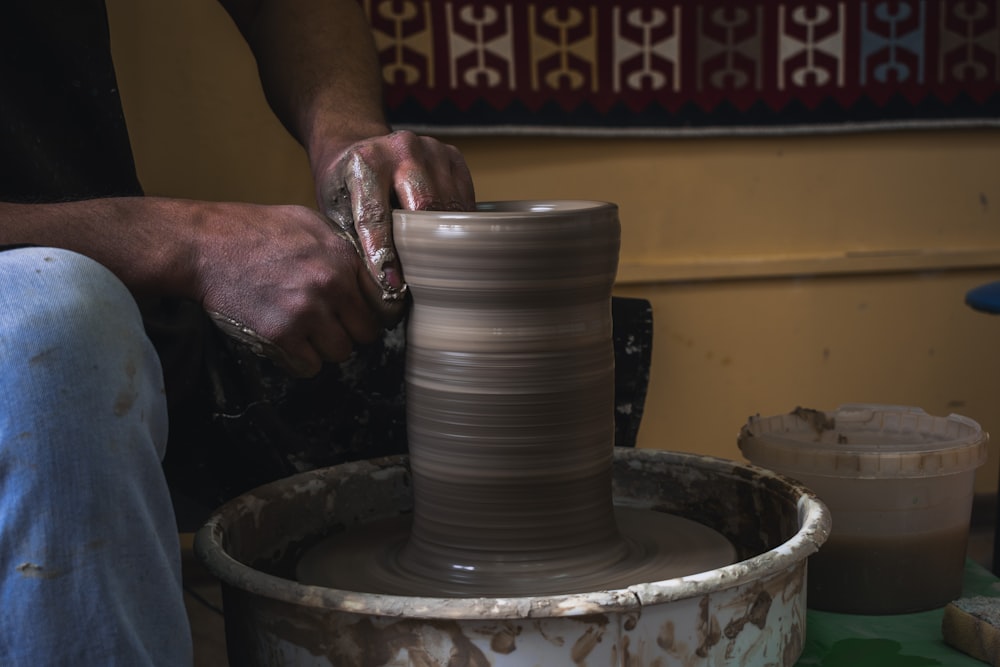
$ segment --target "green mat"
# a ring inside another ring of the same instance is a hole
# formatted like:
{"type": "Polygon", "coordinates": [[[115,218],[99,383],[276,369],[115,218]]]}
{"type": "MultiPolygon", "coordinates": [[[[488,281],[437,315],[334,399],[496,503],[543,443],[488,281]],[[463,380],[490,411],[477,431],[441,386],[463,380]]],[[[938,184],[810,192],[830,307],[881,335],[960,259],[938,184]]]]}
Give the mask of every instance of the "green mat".
{"type": "MultiPolygon", "coordinates": [[[[880,616],[852,615],[808,610],[807,615],[807,632],[805,648],[795,667],[930,667],[939,665],[945,667],[982,667],[985,663],[953,649],[943,642],[941,632],[942,608],[930,611],[910,614],[880,616]]],[[[974,561],[966,561],[962,596],[982,595],[1000,597],[1000,579],[974,561]]]]}

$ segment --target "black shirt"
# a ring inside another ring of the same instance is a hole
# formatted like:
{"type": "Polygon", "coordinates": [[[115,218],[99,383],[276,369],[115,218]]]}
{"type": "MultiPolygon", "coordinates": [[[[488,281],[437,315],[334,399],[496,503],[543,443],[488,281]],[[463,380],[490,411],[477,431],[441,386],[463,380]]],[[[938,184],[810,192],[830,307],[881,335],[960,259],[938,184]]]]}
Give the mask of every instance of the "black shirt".
{"type": "Polygon", "coordinates": [[[111,54],[107,14],[103,0],[0,0],[0,201],[45,202],[141,194],[122,109],[111,54]]]}

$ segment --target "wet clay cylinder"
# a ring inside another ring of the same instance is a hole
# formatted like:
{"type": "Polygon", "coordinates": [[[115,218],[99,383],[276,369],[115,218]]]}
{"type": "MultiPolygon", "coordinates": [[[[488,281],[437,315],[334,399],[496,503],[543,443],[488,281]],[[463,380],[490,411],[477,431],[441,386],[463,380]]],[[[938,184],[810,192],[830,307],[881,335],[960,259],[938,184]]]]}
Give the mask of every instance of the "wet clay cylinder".
{"type": "Polygon", "coordinates": [[[699,523],[648,508],[615,506],[613,495],[614,410],[614,352],[612,340],[611,292],[616,272],[620,234],[616,205],[587,201],[481,203],[475,212],[395,212],[394,236],[413,301],[407,332],[406,405],[414,504],[411,520],[387,519],[331,535],[305,552],[295,568],[299,582],[370,593],[411,596],[500,597],[583,593],[684,576],[732,563],[736,552],[727,538],[699,523]]]}
{"type": "Polygon", "coordinates": [[[413,299],[407,334],[406,401],[414,500],[413,526],[395,565],[409,576],[436,582],[445,590],[468,582],[479,592],[535,590],[541,581],[585,579],[607,571],[627,557],[628,549],[616,526],[611,479],[614,426],[614,361],[610,302],[618,259],[620,232],[616,205],[599,202],[485,202],[474,212],[395,212],[394,238],[413,299]]]}

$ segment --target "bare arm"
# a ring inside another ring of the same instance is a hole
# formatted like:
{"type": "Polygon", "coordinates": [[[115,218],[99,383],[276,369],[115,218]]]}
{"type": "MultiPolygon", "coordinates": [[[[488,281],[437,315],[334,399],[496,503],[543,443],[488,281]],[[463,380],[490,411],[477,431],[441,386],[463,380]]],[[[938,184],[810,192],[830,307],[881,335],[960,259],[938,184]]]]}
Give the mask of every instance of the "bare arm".
{"type": "Polygon", "coordinates": [[[330,152],[340,153],[356,141],[391,132],[383,114],[380,72],[370,28],[356,0],[220,0],[235,22],[255,55],[265,94],[275,113],[315,160],[330,152]]]}
{"type": "Polygon", "coordinates": [[[63,248],[85,254],[109,268],[137,295],[165,295],[191,299],[249,327],[281,348],[284,362],[296,375],[314,375],[324,360],[344,360],[350,353],[353,342],[373,341],[380,324],[380,315],[372,306],[380,296],[351,243],[333,232],[326,220],[312,209],[296,206],[265,206],[144,197],[98,199],[56,204],[0,204],[0,244],[28,244],[63,248]]]}
{"type": "Polygon", "coordinates": [[[410,209],[470,209],[476,204],[472,179],[462,156],[454,147],[407,132],[391,133],[383,114],[380,71],[370,28],[356,0],[220,0],[234,19],[255,54],[265,92],[274,111],[309,153],[320,209],[330,220],[357,238],[371,274],[382,290],[388,311],[402,293],[402,276],[391,238],[391,210],[395,205],[410,209]]]}
{"type": "Polygon", "coordinates": [[[137,295],[158,294],[195,299],[194,259],[196,251],[191,234],[163,233],[163,229],[180,227],[179,221],[193,216],[202,220],[204,215],[189,202],[154,198],[128,197],[86,200],[63,203],[23,204],[0,202],[0,244],[24,244],[62,248],[75,251],[93,258],[110,269],[137,295]]]}

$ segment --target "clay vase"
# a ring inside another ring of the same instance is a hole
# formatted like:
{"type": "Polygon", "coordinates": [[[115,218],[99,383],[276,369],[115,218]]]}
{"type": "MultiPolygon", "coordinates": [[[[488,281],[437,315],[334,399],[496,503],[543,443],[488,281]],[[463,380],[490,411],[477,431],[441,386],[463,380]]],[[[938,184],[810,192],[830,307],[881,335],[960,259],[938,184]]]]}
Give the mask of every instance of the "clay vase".
{"type": "Polygon", "coordinates": [[[407,425],[415,504],[412,531],[396,562],[407,575],[432,583],[438,590],[464,596],[533,594],[572,587],[572,581],[600,575],[626,557],[628,550],[615,525],[611,478],[614,430],[614,356],[612,343],[611,292],[618,264],[620,228],[615,204],[587,201],[510,201],[481,203],[474,212],[395,211],[394,238],[413,300],[407,332],[406,383],[407,425]]]}

